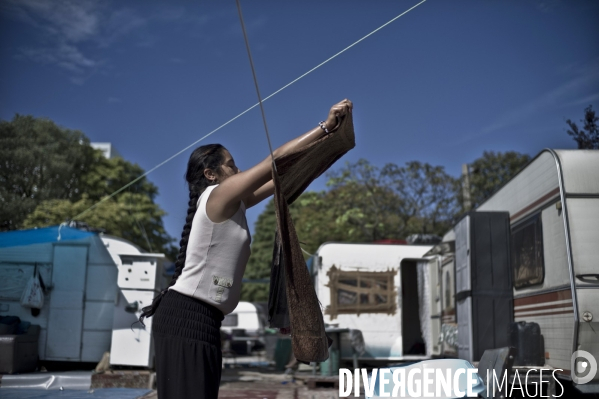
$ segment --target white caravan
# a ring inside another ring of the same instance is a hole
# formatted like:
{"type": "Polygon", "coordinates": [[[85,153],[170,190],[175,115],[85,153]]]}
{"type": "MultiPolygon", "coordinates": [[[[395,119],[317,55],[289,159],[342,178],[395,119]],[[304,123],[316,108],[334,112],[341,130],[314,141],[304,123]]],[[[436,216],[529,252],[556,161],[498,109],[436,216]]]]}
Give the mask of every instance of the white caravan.
{"type": "MultiPolygon", "coordinates": [[[[573,375],[571,360],[574,351],[586,351],[599,360],[599,256],[599,150],[544,150],[515,176],[474,211],[479,212],[509,212],[510,255],[513,309],[513,321],[535,322],[539,324],[544,339],[545,365],[563,371],[561,375],[569,380],[573,375]]],[[[442,308],[442,333],[440,338],[444,355],[456,355],[459,351],[456,335],[456,268],[457,242],[455,238],[459,233],[455,227],[430,254],[437,254],[436,258],[441,266],[438,270],[441,284],[438,291],[442,308]]],[[[599,385],[599,372],[587,387],[599,385]]],[[[578,359],[582,362],[593,365],[582,357],[578,359]]],[[[584,363],[575,367],[583,369],[584,363]]]]}
{"type": "Polygon", "coordinates": [[[244,336],[248,336],[253,337],[261,335],[264,329],[264,323],[256,306],[250,302],[240,301],[234,310],[229,314],[225,315],[224,319],[221,326],[221,330],[229,334],[233,334],[233,330],[243,330],[244,336]]]}
{"type": "MultiPolygon", "coordinates": [[[[427,358],[440,349],[436,342],[432,342],[432,331],[439,328],[439,309],[432,310],[430,285],[437,286],[436,273],[430,273],[423,256],[432,246],[416,245],[361,244],[346,243],[325,243],[316,251],[312,270],[316,292],[323,309],[325,324],[342,329],[361,330],[366,350],[358,356],[358,360],[380,360],[389,361],[427,358]]],[[[354,355],[348,334],[341,334],[341,360],[351,360],[354,355]]]]}

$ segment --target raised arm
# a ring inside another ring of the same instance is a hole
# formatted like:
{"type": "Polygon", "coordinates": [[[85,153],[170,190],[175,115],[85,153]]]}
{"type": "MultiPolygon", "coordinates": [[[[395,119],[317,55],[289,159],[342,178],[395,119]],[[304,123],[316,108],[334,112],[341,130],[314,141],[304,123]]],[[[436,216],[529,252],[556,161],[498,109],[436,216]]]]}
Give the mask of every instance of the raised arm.
{"type": "Polygon", "coordinates": [[[266,183],[251,194],[243,200],[245,204],[246,208],[250,208],[267,198],[274,194],[274,183],[271,179],[266,183]]]}
{"type": "MultiPolygon", "coordinates": [[[[212,193],[207,203],[207,215],[214,222],[222,222],[230,218],[238,209],[242,200],[247,207],[253,206],[273,194],[274,186],[272,182],[272,161],[270,155],[262,161],[247,171],[237,173],[223,180],[212,193]]],[[[327,132],[322,128],[318,126],[272,151],[275,158],[298,150],[322,137],[327,132]]],[[[324,127],[330,132],[336,128],[339,120],[352,110],[353,104],[346,99],[331,107],[324,127]]]]}

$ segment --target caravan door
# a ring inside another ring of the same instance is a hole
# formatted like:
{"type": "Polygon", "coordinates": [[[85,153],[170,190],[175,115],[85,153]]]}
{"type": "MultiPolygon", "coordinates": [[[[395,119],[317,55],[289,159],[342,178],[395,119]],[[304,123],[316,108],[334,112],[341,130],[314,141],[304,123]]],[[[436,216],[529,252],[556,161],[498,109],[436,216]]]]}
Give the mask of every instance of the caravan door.
{"type": "Polygon", "coordinates": [[[58,360],[79,361],[81,356],[81,347],[83,323],[84,299],[84,293],[87,265],[88,245],[58,245],[54,246],[52,282],[53,286],[50,296],[50,305],[46,349],[46,360],[58,360]]]}

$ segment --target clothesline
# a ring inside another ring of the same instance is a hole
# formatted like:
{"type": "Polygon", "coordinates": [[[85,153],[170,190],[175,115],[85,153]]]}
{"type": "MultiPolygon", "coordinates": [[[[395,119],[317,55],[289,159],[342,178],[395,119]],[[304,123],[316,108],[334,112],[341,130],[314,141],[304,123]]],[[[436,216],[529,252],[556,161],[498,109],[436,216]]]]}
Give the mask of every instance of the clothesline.
{"type": "Polygon", "coordinates": [[[216,128],[199,139],[195,141],[138,177],[99,201],[84,211],[74,216],[71,220],[76,220],[95,208],[102,203],[110,199],[164,165],[218,131],[255,108],[262,104],[260,103],[268,100],[319,68],[353,47],[364,40],[408,13],[425,2],[427,0],[423,0],[390,20],[369,33],[351,44],[303,74],[269,95],[260,101],[216,128]]]}

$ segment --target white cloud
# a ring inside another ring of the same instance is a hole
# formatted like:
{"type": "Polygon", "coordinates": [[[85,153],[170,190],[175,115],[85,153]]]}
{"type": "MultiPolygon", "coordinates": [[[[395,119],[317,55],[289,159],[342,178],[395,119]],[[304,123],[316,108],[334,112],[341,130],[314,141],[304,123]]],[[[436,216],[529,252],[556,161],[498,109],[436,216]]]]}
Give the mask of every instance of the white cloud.
{"type": "Polygon", "coordinates": [[[22,21],[30,24],[46,33],[58,40],[76,43],[86,40],[95,35],[99,32],[100,12],[99,2],[90,0],[74,1],[17,0],[5,0],[5,8],[9,13],[22,21]]]}
{"type": "Polygon", "coordinates": [[[105,34],[97,38],[101,46],[108,47],[108,46],[122,37],[127,35],[132,32],[145,26],[147,23],[146,19],[142,18],[133,11],[129,9],[121,9],[123,10],[118,10],[112,13],[106,22],[104,30],[105,34]]]}
{"type": "Polygon", "coordinates": [[[83,73],[98,66],[98,62],[83,55],[75,46],[65,43],[61,43],[54,47],[36,48],[23,48],[19,49],[20,55],[39,63],[48,64],[55,64],[69,71],[77,73],[83,73]]]}
{"type": "MultiPolygon", "coordinates": [[[[129,3],[94,0],[0,0],[0,12],[31,27],[38,35],[31,35],[35,41],[18,48],[15,57],[58,67],[68,72],[71,81],[76,84],[83,84],[89,77],[98,72],[103,74],[111,71],[109,63],[101,58],[103,51],[126,37],[132,37],[138,47],[152,47],[160,38],[147,28],[153,23],[168,24],[178,29],[184,29],[191,34],[196,34],[198,30],[203,30],[210,21],[219,15],[199,15],[192,13],[185,7],[159,3],[134,9],[129,3]]],[[[249,23],[249,29],[257,28],[265,22],[260,18],[249,23]]],[[[170,62],[181,63],[183,59],[173,58],[170,62]]]]}
{"type": "Polygon", "coordinates": [[[557,7],[560,5],[561,1],[559,0],[542,0],[537,2],[537,8],[541,11],[547,13],[552,11],[557,7]]]}
{"type": "Polygon", "coordinates": [[[3,13],[32,27],[38,32],[35,43],[17,49],[16,57],[29,59],[35,62],[57,66],[71,73],[70,82],[81,85],[105,63],[93,52],[94,48],[107,47],[121,38],[146,25],[146,20],[129,9],[109,10],[100,0],[67,0],[57,1],[35,0],[3,0],[1,7],[3,13]]]}
{"type": "Polygon", "coordinates": [[[463,137],[464,141],[489,134],[506,128],[514,126],[529,118],[540,110],[550,108],[560,108],[582,102],[586,104],[589,100],[598,99],[598,93],[588,94],[597,90],[599,83],[599,57],[585,64],[572,64],[565,70],[562,69],[563,73],[568,75],[568,79],[556,87],[540,96],[509,111],[493,121],[488,125],[483,127],[473,134],[463,137]]]}
{"type": "Polygon", "coordinates": [[[595,93],[573,101],[568,103],[563,104],[564,107],[579,106],[586,106],[590,105],[599,101],[599,93],[595,93]]]}
{"type": "Polygon", "coordinates": [[[82,85],[86,82],[87,78],[83,76],[71,76],[69,80],[74,84],[78,85],[82,85]]]}

